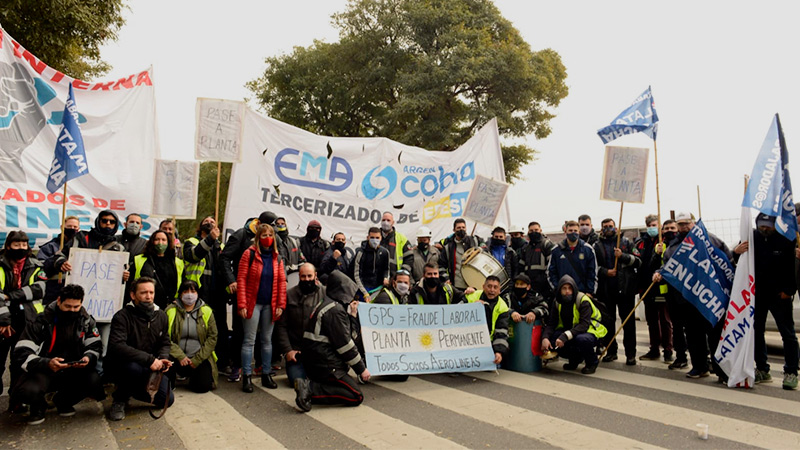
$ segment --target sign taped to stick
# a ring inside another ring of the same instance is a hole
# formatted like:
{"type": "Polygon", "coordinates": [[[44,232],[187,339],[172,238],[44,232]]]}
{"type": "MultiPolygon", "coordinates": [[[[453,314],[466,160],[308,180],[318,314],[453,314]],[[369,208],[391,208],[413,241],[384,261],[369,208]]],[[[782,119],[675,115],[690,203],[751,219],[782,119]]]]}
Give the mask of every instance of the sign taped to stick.
{"type": "Polygon", "coordinates": [[[89,314],[91,314],[98,323],[110,323],[114,314],[122,308],[125,285],[122,280],[122,276],[129,259],[129,252],[100,251],[91,249],[71,248],[69,260],[73,270],[66,275],[66,284],[76,284],[82,286],[85,292],[83,306],[89,314]]]}
{"type": "Polygon", "coordinates": [[[470,192],[464,212],[464,217],[489,226],[494,225],[501,208],[504,203],[505,197],[509,187],[507,183],[490,179],[481,175],[476,175],[474,183],[470,192]]]}
{"type": "Polygon", "coordinates": [[[483,305],[479,303],[451,305],[386,305],[366,303],[359,303],[359,313],[367,367],[372,375],[405,374],[417,374],[482,371],[495,370],[494,357],[483,305]]]}
{"type": "Polygon", "coordinates": [[[644,203],[649,149],[647,148],[626,147],[606,146],[600,199],[630,203],[644,203]]]}
{"type": "Polygon", "coordinates": [[[239,101],[204,98],[198,98],[196,105],[196,123],[195,156],[196,160],[228,162],[241,162],[241,147],[243,131],[243,121],[245,110],[244,102],[239,101]]]}
{"type": "Polygon", "coordinates": [[[155,184],[152,215],[174,217],[180,219],[192,219],[196,218],[199,177],[199,163],[194,161],[156,160],[155,169],[155,184]]]}

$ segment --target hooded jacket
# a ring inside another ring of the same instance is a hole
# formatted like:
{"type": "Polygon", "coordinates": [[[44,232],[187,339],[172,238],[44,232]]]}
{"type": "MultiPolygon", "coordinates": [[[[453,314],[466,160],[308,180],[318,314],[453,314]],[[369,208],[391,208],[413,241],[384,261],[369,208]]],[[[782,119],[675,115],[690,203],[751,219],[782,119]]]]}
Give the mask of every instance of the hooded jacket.
{"type": "Polygon", "coordinates": [[[95,219],[93,228],[88,231],[79,231],[75,236],[70,246],[65,244],[64,248],[53,256],[54,261],[51,266],[54,271],[59,271],[62,264],[69,259],[69,252],[71,248],[81,248],[108,251],[125,251],[123,244],[119,243],[115,235],[120,225],[119,217],[113,210],[104,210],[99,213],[95,219]],[[117,222],[112,232],[106,234],[99,231],[101,229],[100,216],[112,215],[117,222]]]}
{"type": "Polygon", "coordinates": [[[19,333],[24,329],[27,323],[32,323],[43,309],[42,300],[45,294],[47,277],[42,267],[42,263],[31,255],[26,256],[22,268],[19,279],[14,276],[14,262],[9,260],[3,253],[0,257],[0,295],[0,326],[6,326],[11,325],[19,333]]]}
{"type": "Polygon", "coordinates": [[[553,341],[557,339],[567,342],[580,334],[591,332],[590,328],[594,327],[596,337],[600,338],[606,335],[607,330],[602,324],[599,310],[597,311],[589,296],[579,291],[576,282],[568,275],[564,275],[560,280],[555,293],[554,307],[548,318],[543,337],[553,341]],[[564,298],[560,293],[561,287],[566,284],[571,285],[573,292],[570,297],[564,298]],[[578,315],[577,322],[575,317],[576,305],[578,315]]]}
{"type": "Polygon", "coordinates": [[[251,228],[251,224],[258,218],[248,218],[243,227],[231,234],[228,238],[219,256],[221,267],[221,275],[223,279],[224,286],[227,286],[237,281],[238,269],[242,254],[252,245],[255,233],[251,228]]]}
{"type": "Polygon", "coordinates": [[[310,316],[303,335],[302,354],[301,360],[307,373],[312,380],[323,380],[331,376],[340,379],[352,368],[356,374],[361,374],[366,368],[355,343],[359,330],[358,319],[348,314],[346,305],[353,301],[357,291],[355,283],[340,272],[334,271],[329,277],[324,300],[314,310],[310,316]]]}
{"type": "Polygon", "coordinates": [[[353,271],[354,279],[358,289],[365,298],[369,293],[369,291],[374,289],[383,285],[383,280],[390,277],[390,258],[389,251],[380,245],[376,250],[368,245],[368,241],[363,241],[361,246],[357,251],[353,259],[353,271]]]}

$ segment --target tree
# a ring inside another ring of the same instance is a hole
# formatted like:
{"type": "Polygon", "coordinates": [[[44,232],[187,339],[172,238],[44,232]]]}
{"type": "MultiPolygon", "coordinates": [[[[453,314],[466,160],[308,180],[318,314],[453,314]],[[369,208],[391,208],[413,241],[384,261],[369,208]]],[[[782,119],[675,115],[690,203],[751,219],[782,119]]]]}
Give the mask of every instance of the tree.
{"type": "MultiPolygon", "coordinates": [[[[316,42],[307,48],[296,47],[291,54],[266,58],[267,67],[263,76],[247,84],[266,113],[275,118],[318,134],[337,136],[383,136],[407,144],[435,150],[453,150],[462,144],[490,119],[496,116],[501,136],[513,138],[532,134],[539,139],[550,134],[549,120],[555,116],[551,111],[567,94],[566,69],[555,51],[548,49],[534,52],[512,25],[489,0],[352,0],[344,12],[332,16],[341,38],[335,43],[316,42]]],[[[526,145],[503,146],[506,179],[511,182],[520,177],[520,167],[534,159],[535,151],[526,145]]]]}
{"type": "MultiPolygon", "coordinates": [[[[205,217],[214,215],[215,211],[217,168],[217,162],[205,161],[200,164],[199,182],[197,202],[198,204],[196,219],[177,220],[178,234],[182,241],[195,235],[195,231],[205,217]]],[[[231,163],[221,163],[220,186],[220,194],[219,215],[216,219],[221,231],[224,231],[223,227],[238,229],[243,224],[224,224],[224,219],[228,188],[230,181],[232,167],[231,163]]]]}
{"type": "Polygon", "coordinates": [[[21,45],[50,66],[72,77],[84,80],[88,80],[108,72],[111,67],[100,59],[100,45],[109,40],[115,40],[119,29],[124,23],[121,13],[123,8],[123,0],[3,0],[0,4],[0,25],[21,45]]]}

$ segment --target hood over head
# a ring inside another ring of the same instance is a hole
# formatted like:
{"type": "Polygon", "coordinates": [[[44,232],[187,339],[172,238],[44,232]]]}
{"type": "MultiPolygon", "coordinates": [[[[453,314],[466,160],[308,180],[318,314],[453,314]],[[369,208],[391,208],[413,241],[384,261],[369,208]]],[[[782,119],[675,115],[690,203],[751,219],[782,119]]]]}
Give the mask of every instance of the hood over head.
{"type": "Polygon", "coordinates": [[[568,275],[563,275],[559,282],[558,287],[555,293],[556,295],[556,301],[563,304],[566,303],[574,303],[578,292],[578,288],[576,283],[572,277],[568,275]],[[561,294],[561,289],[564,284],[569,284],[572,288],[573,292],[572,296],[568,298],[564,298],[561,294]]]}
{"type": "Polygon", "coordinates": [[[338,270],[335,270],[329,274],[326,287],[326,296],[342,304],[347,305],[354,300],[358,289],[354,281],[338,270]]]}

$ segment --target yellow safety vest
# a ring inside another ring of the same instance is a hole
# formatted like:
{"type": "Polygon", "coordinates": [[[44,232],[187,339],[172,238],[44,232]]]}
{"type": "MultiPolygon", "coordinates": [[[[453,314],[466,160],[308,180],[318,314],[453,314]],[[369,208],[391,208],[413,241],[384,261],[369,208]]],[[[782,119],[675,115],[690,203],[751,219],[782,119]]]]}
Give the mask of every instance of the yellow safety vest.
{"type": "MultiPolygon", "coordinates": [[[[598,338],[604,337],[607,333],[607,329],[601,322],[601,313],[588,296],[584,294],[581,299],[581,302],[588,301],[592,308],[592,314],[589,329],[586,331],[598,338]]],[[[578,324],[580,317],[579,312],[577,307],[577,303],[573,303],[573,327],[578,324]]],[[[561,310],[561,304],[557,302],[558,308],[558,324],[557,328],[564,328],[561,318],[560,312],[561,310]]]]}
{"type": "Polygon", "coordinates": [[[395,246],[396,262],[397,270],[401,270],[403,263],[403,249],[408,240],[404,235],[399,233],[400,232],[395,231],[395,246]]]}
{"type": "MultiPolygon", "coordinates": [[[[134,280],[140,278],[142,269],[145,262],[147,261],[148,257],[142,254],[141,254],[134,257],[134,263],[135,269],[134,276],[134,280]]],[[[175,262],[177,274],[177,284],[175,293],[173,298],[177,298],[178,290],[180,286],[183,273],[184,269],[184,261],[176,257],[175,262]]]]}
{"type": "MultiPolygon", "coordinates": [[[[452,286],[448,284],[444,284],[443,287],[444,290],[446,295],[446,304],[451,304],[452,292],[452,286]]],[[[417,293],[417,300],[418,304],[423,305],[424,301],[423,296],[419,293],[417,293]]]]}
{"type": "MultiPolygon", "coordinates": [[[[509,311],[506,301],[499,295],[497,301],[493,310],[490,337],[492,339],[494,339],[494,335],[496,322],[499,316],[503,313],[509,311]]],[[[474,292],[466,296],[468,303],[478,302],[484,290],[477,290],[474,292]]]]}
{"type": "MultiPolygon", "coordinates": [[[[177,313],[177,307],[173,307],[171,308],[167,308],[165,312],[168,318],[168,332],[170,337],[172,336],[173,330],[174,321],[177,313]]],[[[211,308],[207,305],[203,305],[200,309],[202,316],[203,321],[207,331],[208,329],[208,323],[210,318],[213,313],[211,308]]],[[[217,357],[214,351],[212,354],[214,361],[217,361],[217,357]]]]}
{"type": "MultiPolygon", "coordinates": [[[[31,302],[37,314],[41,314],[44,310],[44,306],[41,299],[39,300],[35,300],[31,302]]],[[[27,286],[33,285],[36,281],[36,276],[43,270],[38,266],[33,272],[30,278],[29,278],[27,286]]],[[[6,275],[4,269],[0,268],[0,291],[4,291],[6,282],[6,275]]]]}

